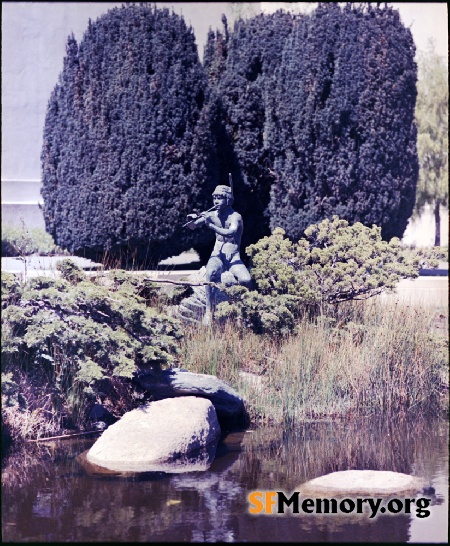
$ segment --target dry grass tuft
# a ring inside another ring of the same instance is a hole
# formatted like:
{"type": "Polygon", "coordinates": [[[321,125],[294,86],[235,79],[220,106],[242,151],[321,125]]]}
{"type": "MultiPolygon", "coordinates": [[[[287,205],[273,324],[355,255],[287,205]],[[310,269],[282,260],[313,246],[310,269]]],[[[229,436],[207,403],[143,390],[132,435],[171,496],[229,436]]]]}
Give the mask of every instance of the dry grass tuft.
{"type": "Polygon", "coordinates": [[[425,307],[378,301],[374,299],[349,305],[341,311],[338,319],[320,318],[314,322],[303,321],[297,325],[295,334],[282,338],[257,335],[229,322],[225,325],[210,328],[194,327],[189,328],[182,343],[181,365],[191,371],[216,375],[236,388],[246,401],[252,421],[287,422],[299,419],[384,413],[405,414],[416,411],[437,413],[447,406],[448,394],[448,314],[425,307]]]}

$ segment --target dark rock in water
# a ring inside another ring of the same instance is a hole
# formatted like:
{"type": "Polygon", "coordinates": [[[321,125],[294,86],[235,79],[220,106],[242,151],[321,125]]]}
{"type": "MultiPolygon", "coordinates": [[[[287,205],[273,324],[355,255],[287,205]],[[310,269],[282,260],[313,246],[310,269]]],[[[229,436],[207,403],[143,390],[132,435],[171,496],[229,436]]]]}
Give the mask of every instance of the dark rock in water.
{"type": "Polygon", "coordinates": [[[95,428],[101,428],[101,429],[105,428],[109,425],[117,421],[117,420],[105,407],[100,404],[96,403],[91,408],[88,413],[87,417],[93,424],[100,423],[104,424],[95,428]]]}
{"type": "Polygon", "coordinates": [[[211,401],[214,406],[219,420],[224,419],[228,419],[236,420],[244,417],[244,404],[242,399],[237,392],[224,382],[211,375],[193,373],[177,369],[168,369],[151,372],[147,372],[143,375],[138,376],[135,380],[154,400],[161,400],[167,398],[186,396],[193,396],[205,398],[211,401]]]}
{"type": "Polygon", "coordinates": [[[435,495],[436,491],[434,487],[430,486],[429,486],[422,488],[422,493],[423,495],[427,495],[431,496],[435,495]]]}

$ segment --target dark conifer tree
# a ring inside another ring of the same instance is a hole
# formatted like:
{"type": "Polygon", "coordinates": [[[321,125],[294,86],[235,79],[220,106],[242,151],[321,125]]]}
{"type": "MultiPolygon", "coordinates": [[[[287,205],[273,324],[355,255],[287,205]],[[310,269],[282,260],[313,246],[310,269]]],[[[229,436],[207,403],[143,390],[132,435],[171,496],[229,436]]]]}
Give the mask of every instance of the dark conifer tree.
{"type": "Polygon", "coordinates": [[[210,83],[214,90],[216,118],[213,125],[217,152],[217,162],[222,183],[228,183],[228,173],[232,173],[237,210],[242,214],[245,226],[242,243],[243,248],[269,233],[269,218],[265,213],[269,202],[270,188],[273,178],[270,152],[266,145],[266,111],[275,82],[275,71],[280,62],[285,40],[291,31],[295,18],[290,14],[279,11],[271,15],[260,15],[247,20],[238,19],[232,31],[228,28],[227,19],[223,17],[224,31],[210,32],[205,50],[204,65],[210,83]]]}
{"type": "Polygon", "coordinates": [[[212,189],[217,183],[210,137],[210,114],[206,111],[207,83],[199,60],[193,32],[178,15],[139,3],[112,9],[89,26],[78,47],[73,36],[69,37],[63,71],[49,101],[44,131],[44,142],[42,154],[44,213],[47,229],[57,244],[75,253],[98,258],[99,254],[108,251],[142,262],[151,263],[203,243],[208,235],[205,230],[192,231],[181,229],[187,213],[209,207],[212,189]]]}
{"type": "Polygon", "coordinates": [[[402,25],[397,11],[389,7],[354,6],[348,5],[342,10],[336,3],[321,4],[312,15],[296,26],[285,47],[274,96],[275,108],[268,123],[268,146],[273,150],[276,179],[272,186],[270,207],[271,227],[282,226],[291,238],[298,240],[307,226],[335,214],[348,221],[381,226],[383,238],[402,237],[413,208],[418,172],[414,115],[416,92],[416,66],[414,60],[415,49],[410,31],[402,25]]]}

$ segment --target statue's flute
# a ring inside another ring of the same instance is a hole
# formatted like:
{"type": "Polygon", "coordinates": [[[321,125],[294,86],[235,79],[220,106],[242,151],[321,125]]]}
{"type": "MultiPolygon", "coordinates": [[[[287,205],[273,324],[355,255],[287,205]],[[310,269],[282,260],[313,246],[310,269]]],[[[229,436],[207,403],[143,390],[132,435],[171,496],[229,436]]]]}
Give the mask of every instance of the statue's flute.
{"type": "MultiPolygon", "coordinates": [[[[217,206],[215,204],[214,206],[207,210],[199,214],[196,214],[194,218],[192,218],[186,223],[182,226],[183,228],[194,222],[200,218],[202,214],[210,212],[214,210],[217,210],[217,206]]],[[[191,216],[190,214],[189,216],[191,216]]],[[[192,216],[194,216],[193,214],[192,216]]]]}

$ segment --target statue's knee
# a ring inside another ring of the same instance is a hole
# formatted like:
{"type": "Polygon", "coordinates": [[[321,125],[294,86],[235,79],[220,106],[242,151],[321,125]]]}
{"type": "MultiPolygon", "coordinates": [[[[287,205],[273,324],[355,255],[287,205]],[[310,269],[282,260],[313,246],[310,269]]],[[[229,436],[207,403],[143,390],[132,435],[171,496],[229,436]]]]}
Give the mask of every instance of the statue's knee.
{"type": "Polygon", "coordinates": [[[238,280],[239,284],[243,284],[241,285],[247,286],[251,284],[252,279],[248,271],[244,271],[246,272],[243,272],[238,276],[238,280]]]}
{"type": "Polygon", "coordinates": [[[220,282],[221,271],[220,268],[215,268],[208,271],[207,271],[205,276],[208,283],[209,282],[220,282]]]}

